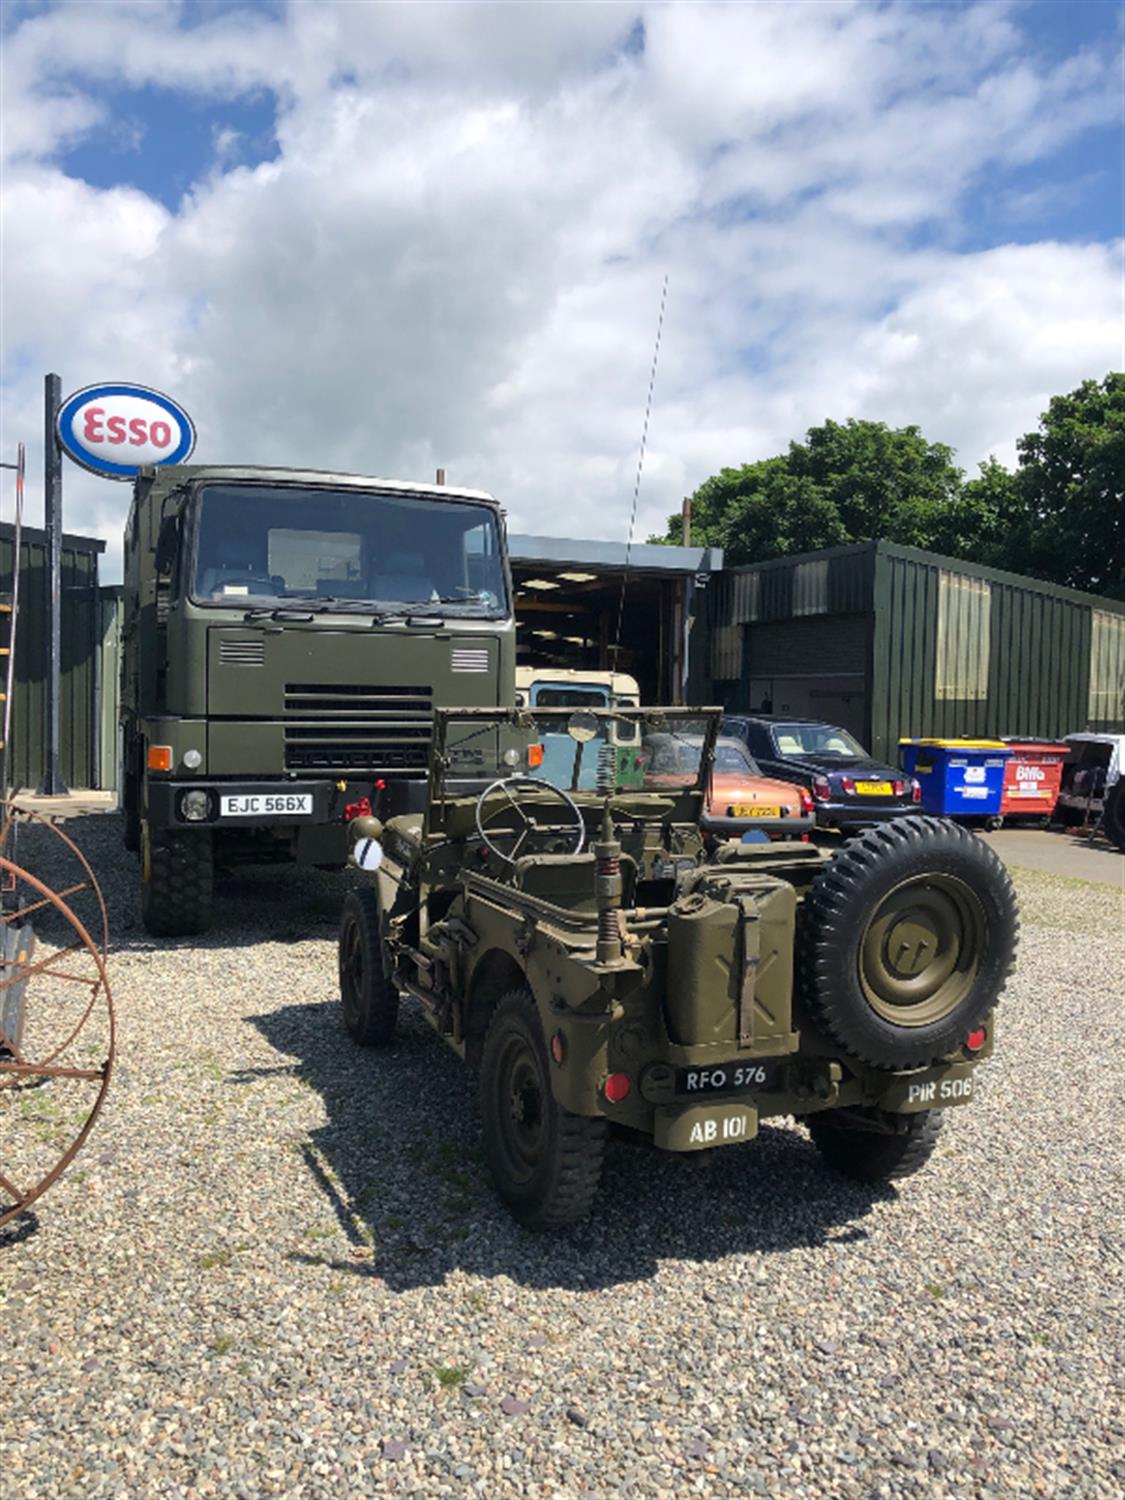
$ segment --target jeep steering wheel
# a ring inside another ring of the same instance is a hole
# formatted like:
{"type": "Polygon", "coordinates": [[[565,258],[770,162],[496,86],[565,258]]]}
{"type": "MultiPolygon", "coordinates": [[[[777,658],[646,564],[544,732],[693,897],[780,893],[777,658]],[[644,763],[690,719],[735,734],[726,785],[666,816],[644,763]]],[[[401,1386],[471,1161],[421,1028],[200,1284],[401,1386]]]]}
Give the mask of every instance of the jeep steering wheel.
{"type": "Polygon", "coordinates": [[[520,807],[519,794],[521,789],[541,794],[547,792],[564,804],[572,815],[576,826],[573,835],[573,847],[563,851],[572,855],[580,854],[585,844],[586,828],[580,809],[568,793],[548,781],[519,773],[509,777],[497,779],[480,793],[475,808],[475,822],[478,835],[488,850],[504,862],[514,865],[525,840],[532,832],[541,832],[541,827],[520,807]],[[510,854],[504,852],[488,835],[483,810],[488,798],[497,791],[502,792],[523,825],[510,854]]]}

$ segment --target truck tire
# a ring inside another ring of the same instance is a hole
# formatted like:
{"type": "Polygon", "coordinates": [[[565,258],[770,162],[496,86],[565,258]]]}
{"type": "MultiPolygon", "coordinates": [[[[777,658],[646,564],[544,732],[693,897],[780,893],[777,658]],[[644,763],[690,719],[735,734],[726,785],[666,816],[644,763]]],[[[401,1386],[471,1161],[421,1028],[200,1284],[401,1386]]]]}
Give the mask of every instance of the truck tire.
{"type": "Polygon", "coordinates": [[[210,832],[187,833],[169,830],[153,830],[145,820],[141,825],[141,909],[143,925],[150,934],[161,937],[195,935],[206,931],[211,924],[213,893],[213,848],[210,832]]]}
{"type": "Polygon", "coordinates": [[[880,1068],[899,1069],[929,1065],[962,1044],[992,1011],[1014,967],[1019,928],[1017,904],[1008,872],[993,850],[967,830],[944,819],[910,815],[870,829],[839,851],[817,876],[804,903],[799,944],[800,993],[811,1018],[851,1056],[880,1068]]]}
{"type": "Polygon", "coordinates": [[[530,1229],[559,1228],[579,1221],[588,1216],[600,1185],[606,1138],[606,1120],[575,1115],[558,1104],[550,1087],[548,1056],[533,996],[525,987],[505,993],[494,1010],[484,1042],[480,1075],[480,1098],[485,1155],[496,1189],[515,1218],[530,1229]]]}
{"type": "Polygon", "coordinates": [[[934,1151],[943,1123],[943,1114],[940,1110],[894,1115],[879,1111],[828,1110],[811,1116],[806,1121],[813,1143],[829,1165],[843,1175],[864,1183],[892,1181],[911,1176],[925,1166],[934,1151]]]}
{"type": "Polygon", "coordinates": [[[390,979],[384,959],[381,917],[377,893],[373,887],[366,886],[349,892],[344,904],[338,944],[338,965],[342,1012],[346,1030],[359,1045],[369,1047],[389,1045],[394,1038],[399,1008],[399,995],[390,979]]]}
{"type": "Polygon", "coordinates": [[[1114,785],[1105,800],[1102,823],[1104,832],[1113,844],[1125,853],[1125,776],[1114,785]]]}

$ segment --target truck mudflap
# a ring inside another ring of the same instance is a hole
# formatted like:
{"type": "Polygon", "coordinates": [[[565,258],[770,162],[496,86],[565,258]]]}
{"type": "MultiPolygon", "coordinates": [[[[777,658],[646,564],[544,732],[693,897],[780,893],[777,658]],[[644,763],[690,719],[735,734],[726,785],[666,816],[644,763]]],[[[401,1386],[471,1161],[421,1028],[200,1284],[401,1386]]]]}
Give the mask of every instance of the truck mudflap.
{"type": "Polygon", "coordinates": [[[664,1150],[682,1152],[711,1149],[720,1146],[737,1144],[752,1139],[758,1131],[758,1112],[752,1104],[741,1102],[723,1102],[661,1107],[656,1109],[654,1119],[654,1145],[664,1150]]]}

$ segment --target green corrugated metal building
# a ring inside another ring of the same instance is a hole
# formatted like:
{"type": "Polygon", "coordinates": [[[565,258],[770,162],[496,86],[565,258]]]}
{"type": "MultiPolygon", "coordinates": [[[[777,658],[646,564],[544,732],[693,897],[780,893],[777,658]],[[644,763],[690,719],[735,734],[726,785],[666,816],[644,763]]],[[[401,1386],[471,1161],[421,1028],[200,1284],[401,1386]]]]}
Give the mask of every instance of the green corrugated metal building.
{"type": "MultiPolygon", "coordinates": [[[[112,602],[107,603],[98,582],[98,560],[106,545],[102,540],[64,534],[61,557],[61,635],[60,770],[68,787],[86,789],[114,785],[116,752],[107,760],[108,745],[103,730],[104,640],[112,630],[112,602]]],[[[11,788],[36,790],[45,771],[46,699],[48,656],[48,573],[46,536],[44,531],[24,526],[21,537],[19,604],[8,778],[11,788]]],[[[10,523],[0,523],[0,593],[9,598],[12,590],[14,529],[10,523]]],[[[107,685],[109,699],[116,705],[116,684],[112,680],[107,685]]]]}
{"type": "Polygon", "coordinates": [[[707,601],[706,662],[698,660],[692,695],[738,709],[820,718],[843,724],[879,755],[896,759],[900,737],[1020,735],[1051,738],[1082,729],[1125,731],[1125,604],[880,540],[729,569],[712,582],[707,601]]]}

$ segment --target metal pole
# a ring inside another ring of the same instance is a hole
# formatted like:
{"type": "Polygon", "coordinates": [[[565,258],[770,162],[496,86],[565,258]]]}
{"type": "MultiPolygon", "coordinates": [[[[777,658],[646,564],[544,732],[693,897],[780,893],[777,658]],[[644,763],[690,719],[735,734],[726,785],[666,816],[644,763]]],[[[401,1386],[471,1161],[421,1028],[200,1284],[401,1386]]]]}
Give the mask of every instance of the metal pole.
{"type": "Polygon", "coordinates": [[[691,532],[692,502],[691,497],[684,497],[682,504],[682,546],[691,547],[691,532]]]}
{"type": "Polygon", "coordinates": [[[44,513],[48,558],[47,620],[48,658],[44,779],[39,789],[40,795],[65,795],[68,790],[62,778],[60,764],[61,626],[62,478],[62,454],[57,435],[57,416],[61,401],[61,380],[56,373],[45,376],[44,481],[44,513]]]}

